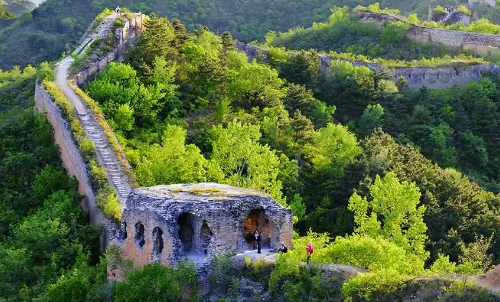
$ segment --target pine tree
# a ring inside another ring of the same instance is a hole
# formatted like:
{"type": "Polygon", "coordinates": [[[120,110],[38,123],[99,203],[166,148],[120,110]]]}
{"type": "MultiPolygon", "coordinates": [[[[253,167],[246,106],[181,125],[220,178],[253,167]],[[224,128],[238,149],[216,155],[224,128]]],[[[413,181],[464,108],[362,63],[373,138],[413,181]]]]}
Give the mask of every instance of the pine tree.
{"type": "Polygon", "coordinates": [[[225,31],[221,37],[222,41],[223,48],[223,52],[226,53],[229,51],[236,50],[235,42],[230,32],[226,31],[225,31]]]}
{"type": "Polygon", "coordinates": [[[150,72],[156,57],[161,57],[169,59],[175,58],[177,54],[177,50],[175,48],[175,35],[173,27],[165,17],[158,17],[153,13],[145,25],[145,30],[137,43],[131,52],[129,59],[131,65],[143,75],[151,73],[150,72]]]}
{"type": "Polygon", "coordinates": [[[181,22],[179,19],[177,19],[172,23],[176,39],[175,48],[180,49],[185,43],[189,38],[189,35],[187,31],[185,26],[181,22]]]}

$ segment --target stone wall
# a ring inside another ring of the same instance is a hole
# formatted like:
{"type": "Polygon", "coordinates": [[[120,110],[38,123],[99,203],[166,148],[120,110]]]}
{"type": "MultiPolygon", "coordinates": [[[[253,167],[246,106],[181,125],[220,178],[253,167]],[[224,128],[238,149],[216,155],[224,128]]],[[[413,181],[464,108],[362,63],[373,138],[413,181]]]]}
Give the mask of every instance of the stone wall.
{"type": "Polygon", "coordinates": [[[81,204],[84,211],[88,213],[91,221],[95,225],[100,225],[104,226],[104,231],[101,238],[101,248],[103,251],[105,247],[116,238],[116,229],[114,223],[105,217],[97,206],[95,199],[95,192],[93,191],[89,177],[89,171],[87,166],[73,136],[72,131],[70,126],[63,116],[61,110],[54,101],[51,95],[38,83],[36,83],[35,92],[35,105],[38,111],[45,114],[54,131],[54,142],[59,146],[63,165],[67,173],[72,176],[75,176],[79,184],[78,190],[81,195],[85,196],[81,204]]]}
{"type": "Polygon", "coordinates": [[[122,256],[127,259],[133,259],[135,265],[142,266],[155,261],[161,262],[166,265],[175,264],[181,259],[190,258],[199,266],[207,265],[209,260],[217,254],[238,251],[252,250],[252,244],[245,239],[246,229],[250,225],[252,232],[256,229],[262,232],[264,237],[263,244],[264,248],[276,249],[283,241],[287,246],[292,247],[292,210],[283,207],[270,197],[259,192],[213,183],[203,184],[158,186],[134,190],[130,195],[122,217],[126,230],[123,234],[121,245],[122,256]],[[155,229],[157,234],[160,229],[162,234],[161,244],[155,243],[155,229]],[[184,237],[186,233],[185,226],[188,221],[188,232],[193,240],[187,243],[184,237]],[[255,226],[254,213],[259,213],[257,219],[262,222],[260,226],[255,226]],[[162,247],[161,254],[158,250],[158,245],[162,247]],[[186,251],[187,245],[194,246],[186,251]]]}
{"type": "MultiPolygon", "coordinates": [[[[476,52],[481,54],[496,53],[500,45],[500,36],[496,35],[485,34],[470,32],[433,28],[423,27],[415,25],[411,25],[406,35],[406,38],[417,41],[426,42],[437,43],[456,48],[462,48],[476,52]]],[[[386,23],[400,21],[405,22],[407,21],[395,16],[379,13],[375,13],[363,11],[355,10],[355,14],[364,22],[375,22],[380,25],[386,23]]]]}
{"type": "MultiPolygon", "coordinates": [[[[409,88],[414,89],[419,89],[425,87],[438,89],[449,88],[455,85],[464,85],[472,81],[480,80],[483,72],[500,73],[500,67],[496,65],[479,64],[477,65],[459,65],[451,67],[421,68],[423,67],[402,67],[388,68],[392,76],[392,80],[396,82],[399,77],[404,77],[408,84],[409,88]]],[[[266,61],[268,52],[267,50],[254,45],[248,45],[238,41],[236,45],[238,50],[244,52],[250,62],[256,59],[266,61]]],[[[376,71],[380,71],[383,67],[378,64],[368,62],[352,61],[347,61],[356,66],[364,66],[376,71]]],[[[320,55],[322,69],[325,70],[329,67],[332,61],[339,59],[326,55],[320,55]]]]}
{"type": "Polygon", "coordinates": [[[115,61],[122,61],[124,58],[125,52],[127,48],[136,41],[144,29],[145,14],[134,14],[124,22],[123,26],[114,30],[115,44],[115,48],[97,60],[91,62],[77,71],[73,77],[73,79],[78,86],[80,86],[87,82],[92,80],[100,71],[104,70],[109,63],[115,61]]]}
{"type": "Polygon", "coordinates": [[[496,0],[468,0],[468,6],[471,7],[477,3],[483,3],[491,6],[492,7],[496,7],[496,0]]]}

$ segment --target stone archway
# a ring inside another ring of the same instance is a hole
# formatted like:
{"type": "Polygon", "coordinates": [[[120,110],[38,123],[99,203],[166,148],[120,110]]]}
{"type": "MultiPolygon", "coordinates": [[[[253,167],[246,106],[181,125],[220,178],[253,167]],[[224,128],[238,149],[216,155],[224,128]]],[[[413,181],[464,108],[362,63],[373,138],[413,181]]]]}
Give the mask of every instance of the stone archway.
{"type": "Polygon", "coordinates": [[[207,223],[205,222],[204,222],[201,227],[200,234],[200,250],[203,255],[208,255],[209,248],[211,240],[213,234],[210,229],[207,223]]]}
{"type": "Polygon", "coordinates": [[[182,250],[183,254],[188,254],[193,252],[193,245],[194,229],[193,225],[196,218],[193,214],[188,213],[184,213],[179,216],[178,220],[179,228],[179,237],[181,241],[182,245],[182,250]]]}
{"type": "Polygon", "coordinates": [[[256,230],[262,233],[262,248],[270,248],[272,243],[273,228],[272,223],[267,216],[264,209],[253,209],[248,215],[244,222],[243,233],[245,243],[242,249],[248,250],[253,249],[254,245],[254,233],[256,230]]]}
{"type": "Polygon", "coordinates": [[[164,245],[163,240],[163,232],[161,228],[157,227],[156,226],[153,230],[152,235],[153,246],[152,255],[152,261],[155,262],[160,262],[161,260],[161,256],[163,249],[164,245]]]}
{"type": "Polygon", "coordinates": [[[137,222],[135,225],[135,231],[134,240],[136,244],[136,246],[140,249],[142,249],[145,243],[145,239],[144,234],[145,230],[144,226],[141,222],[137,222]]]}
{"type": "Polygon", "coordinates": [[[190,213],[182,213],[178,219],[179,229],[179,233],[178,233],[182,246],[180,250],[181,254],[185,256],[207,256],[209,253],[209,247],[213,234],[206,221],[201,218],[190,213]]]}

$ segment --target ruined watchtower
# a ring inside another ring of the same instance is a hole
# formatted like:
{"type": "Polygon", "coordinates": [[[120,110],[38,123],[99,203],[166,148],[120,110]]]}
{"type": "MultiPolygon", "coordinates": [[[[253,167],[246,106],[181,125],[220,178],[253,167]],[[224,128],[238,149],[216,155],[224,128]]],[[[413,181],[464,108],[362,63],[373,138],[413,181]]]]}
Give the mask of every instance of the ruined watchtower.
{"type": "Polygon", "coordinates": [[[274,249],[282,242],[291,247],[292,229],[292,210],[283,207],[270,197],[260,192],[214,183],[196,184],[163,185],[133,190],[129,197],[122,218],[121,251],[124,258],[135,260],[134,265],[141,266],[153,262],[160,262],[166,265],[172,265],[185,258],[189,258],[198,264],[207,263],[215,254],[251,250],[253,246],[252,233],[256,230],[262,233],[262,244],[264,248],[274,249]]]}

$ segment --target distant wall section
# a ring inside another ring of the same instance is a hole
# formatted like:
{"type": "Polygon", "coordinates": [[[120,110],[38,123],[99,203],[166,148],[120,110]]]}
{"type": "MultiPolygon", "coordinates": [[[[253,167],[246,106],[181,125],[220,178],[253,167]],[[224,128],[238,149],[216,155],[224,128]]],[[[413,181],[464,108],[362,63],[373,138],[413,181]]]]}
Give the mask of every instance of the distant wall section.
{"type": "Polygon", "coordinates": [[[88,81],[92,80],[99,72],[104,70],[109,63],[115,61],[123,61],[127,47],[136,42],[137,39],[144,29],[144,24],[146,16],[142,14],[133,14],[131,17],[126,19],[122,27],[114,29],[115,46],[112,50],[96,61],[94,61],[86,65],[73,75],[73,79],[79,87],[88,81]]]}
{"type": "MultiPolygon", "coordinates": [[[[393,76],[392,80],[395,81],[401,77],[405,78],[410,89],[419,89],[424,87],[438,89],[449,88],[458,85],[462,86],[472,81],[476,81],[480,80],[484,72],[500,73],[500,67],[496,65],[478,64],[480,65],[467,65],[448,67],[425,68],[421,67],[398,67],[388,68],[391,72],[393,76]]],[[[254,45],[248,45],[239,41],[236,45],[238,50],[245,53],[249,61],[261,58],[265,60],[267,57],[267,50],[254,45]]],[[[376,71],[381,71],[383,66],[375,63],[356,61],[347,61],[355,66],[364,66],[376,71]]],[[[321,62],[322,69],[325,70],[329,67],[332,61],[339,59],[324,55],[318,55],[321,62]]]]}
{"type": "MultiPolygon", "coordinates": [[[[499,52],[500,42],[500,36],[494,35],[471,32],[431,28],[414,25],[410,25],[408,32],[406,34],[406,38],[416,41],[420,41],[443,44],[444,45],[455,48],[461,48],[483,54],[494,53],[499,52]]],[[[375,13],[363,11],[355,10],[355,14],[364,22],[375,22],[381,26],[385,23],[395,22],[399,21],[404,22],[408,22],[405,20],[395,16],[379,13],[375,13]]]]}

